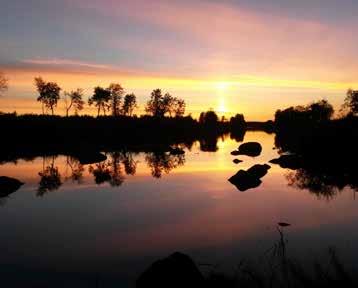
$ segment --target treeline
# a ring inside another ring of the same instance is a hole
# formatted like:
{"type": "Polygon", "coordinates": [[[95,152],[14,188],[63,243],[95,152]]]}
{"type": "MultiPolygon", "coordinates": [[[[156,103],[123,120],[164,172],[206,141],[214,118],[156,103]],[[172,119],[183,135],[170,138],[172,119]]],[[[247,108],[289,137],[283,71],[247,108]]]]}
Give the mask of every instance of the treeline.
{"type": "Polygon", "coordinates": [[[173,145],[182,144],[190,146],[194,141],[199,141],[203,147],[203,151],[215,151],[217,138],[223,134],[231,132],[234,138],[241,139],[245,132],[245,121],[243,117],[232,117],[231,121],[220,121],[214,110],[203,113],[199,121],[190,116],[176,117],[156,117],[147,115],[137,116],[128,116],[120,115],[116,117],[108,116],[71,116],[67,117],[47,115],[32,115],[0,114],[0,125],[2,129],[2,142],[0,154],[0,159],[25,157],[33,155],[71,154],[86,151],[104,151],[120,149],[139,151],[162,151],[173,145]]]}
{"type": "MultiPolygon", "coordinates": [[[[279,130],[296,128],[299,129],[306,126],[315,125],[326,122],[331,120],[335,112],[333,106],[326,100],[319,100],[319,101],[311,103],[305,106],[290,107],[286,109],[282,110],[277,110],[275,114],[275,124],[277,129],[279,130]]],[[[353,118],[358,116],[358,90],[349,89],[346,94],[345,100],[341,107],[339,116],[334,119],[342,119],[353,118]]]]}
{"type": "Polygon", "coordinates": [[[293,186],[307,189],[315,194],[329,199],[347,186],[357,191],[358,183],[356,175],[358,158],[357,148],[358,144],[358,91],[348,90],[344,103],[340,111],[341,115],[333,119],[334,109],[325,99],[305,106],[291,107],[287,109],[277,111],[275,115],[275,127],[276,131],[275,142],[276,147],[282,152],[289,152],[290,154],[281,157],[282,165],[286,168],[290,168],[296,171],[289,177],[289,181],[293,186]]]}
{"type": "Polygon", "coordinates": [[[97,117],[85,115],[79,117],[79,112],[83,110],[85,103],[83,90],[79,88],[70,92],[62,91],[61,87],[55,82],[48,82],[38,76],[34,81],[38,94],[37,100],[42,104],[43,115],[18,115],[14,113],[0,113],[0,123],[4,137],[2,154],[8,153],[12,154],[22,152],[31,154],[56,153],[60,154],[80,150],[103,151],[112,147],[118,148],[143,149],[161,149],[177,143],[190,143],[203,139],[203,149],[210,151],[216,149],[216,140],[218,136],[233,131],[233,137],[240,138],[247,126],[243,114],[238,114],[229,120],[219,118],[215,112],[211,110],[200,114],[199,120],[194,119],[190,116],[184,116],[186,104],[184,100],[173,96],[168,93],[163,94],[160,89],[153,90],[145,107],[146,115],[137,116],[134,112],[138,106],[136,95],[132,93],[127,94],[122,86],[117,83],[112,83],[106,88],[98,86],[94,88],[93,95],[88,98],[88,104],[97,108],[97,117]],[[60,99],[64,101],[66,117],[54,115],[60,99]],[[52,112],[49,116],[48,111],[52,112]]]}
{"type": "Polygon", "coordinates": [[[290,107],[286,109],[276,111],[274,123],[276,132],[276,138],[285,140],[279,141],[280,145],[283,150],[305,151],[305,153],[317,149],[316,154],[320,154],[324,151],[328,152],[328,146],[331,150],[334,142],[336,150],[343,144],[349,148],[351,144],[355,145],[357,135],[358,113],[358,92],[350,89],[347,92],[346,97],[337,117],[333,118],[335,112],[333,106],[326,100],[322,100],[303,106],[290,107]],[[326,144],[321,142],[326,140],[326,144]]]}
{"type": "MultiPolygon", "coordinates": [[[[121,115],[132,116],[135,110],[138,106],[136,95],[132,93],[126,94],[124,88],[118,83],[112,83],[106,88],[99,86],[95,87],[93,95],[88,98],[88,105],[96,107],[97,111],[97,116],[103,115],[105,116],[107,112],[111,115],[116,117],[121,115]]],[[[150,99],[146,104],[145,111],[150,115],[157,117],[163,117],[167,115],[171,117],[183,117],[185,113],[186,104],[184,100],[173,96],[168,93],[163,94],[161,89],[156,89],[151,92],[150,99]]],[[[42,105],[42,114],[45,114],[47,110],[51,111],[52,116],[61,98],[61,93],[62,89],[57,83],[44,81],[40,76],[35,79],[35,84],[38,95],[37,99],[42,105]]],[[[64,91],[62,98],[65,105],[66,116],[68,116],[72,110],[75,116],[84,109],[85,102],[83,89],[79,88],[70,92],[64,91]]]]}
{"type": "Polygon", "coordinates": [[[186,104],[184,100],[173,96],[168,93],[163,94],[160,89],[153,90],[145,106],[146,115],[137,116],[134,112],[138,106],[136,96],[132,93],[126,94],[124,89],[119,83],[112,83],[106,88],[98,86],[94,88],[93,95],[88,98],[88,105],[97,107],[97,117],[85,115],[79,117],[79,112],[83,110],[85,103],[83,89],[77,89],[69,92],[64,91],[61,98],[61,88],[56,82],[48,82],[38,76],[34,81],[38,94],[37,100],[42,104],[43,115],[18,115],[14,113],[0,113],[0,124],[3,136],[1,157],[17,158],[18,154],[40,155],[77,153],[82,150],[95,151],[104,151],[110,149],[125,149],[160,150],[167,149],[169,145],[181,143],[187,144],[196,141],[201,141],[204,150],[211,151],[216,150],[216,140],[218,136],[233,131],[233,137],[240,138],[247,126],[243,114],[238,114],[229,120],[219,118],[214,111],[201,112],[199,120],[185,115],[186,104]],[[64,100],[66,117],[54,115],[60,99],[64,100]],[[50,111],[51,115],[46,114],[50,111]]]}

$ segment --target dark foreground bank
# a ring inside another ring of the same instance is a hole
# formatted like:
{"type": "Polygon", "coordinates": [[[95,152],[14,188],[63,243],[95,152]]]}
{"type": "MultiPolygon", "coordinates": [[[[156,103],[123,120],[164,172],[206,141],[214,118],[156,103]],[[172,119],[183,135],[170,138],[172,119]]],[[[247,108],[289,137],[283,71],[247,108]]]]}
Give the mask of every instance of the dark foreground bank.
{"type": "Polygon", "coordinates": [[[242,288],[263,288],[280,287],[284,288],[295,287],[299,288],[316,287],[358,287],[358,278],[356,273],[343,265],[338,256],[335,248],[329,248],[325,259],[318,259],[314,263],[302,265],[299,261],[290,258],[287,247],[287,240],[285,239],[284,232],[285,227],[290,226],[288,223],[279,223],[278,231],[280,236],[278,241],[262,258],[255,262],[251,260],[241,260],[231,274],[226,274],[216,271],[215,266],[205,265],[208,271],[203,273],[203,265],[199,265],[189,256],[182,253],[176,252],[166,258],[156,261],[141,274],[136,282],[136,288],[163,287],[178,287],[242,288]]]}

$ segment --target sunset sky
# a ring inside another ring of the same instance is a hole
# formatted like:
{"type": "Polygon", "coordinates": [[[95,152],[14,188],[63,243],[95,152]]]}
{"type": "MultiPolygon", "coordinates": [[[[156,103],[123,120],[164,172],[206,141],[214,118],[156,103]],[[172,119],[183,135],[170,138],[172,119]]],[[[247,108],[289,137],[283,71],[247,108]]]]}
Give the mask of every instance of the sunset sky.
{"type": "MultiPolygon", "coordinates": [[[[160,88],[186,100],[188,113],[196,115],[201,111],[211,108],[228,116],[237,112],[244,113],[248,120],[271,120],[276,109],[302,104],[323,98],[328,100],[337,107],[342,104],[347,88],[358,88],[358,0],[302,0],[298,1],[276,0],[169,0],[0,0],[0,68],[9,78],[10,89],[0,99],[0,110],[40,113],[42,108],[36,101],[36,93],[33,83],[33,77],[40,76],[49,81],[56,81],[65,90],[84,88],[87,97],[91,95],[94,86],[117,82],[122,84],[128,93],[135,92],[142,108],[153,89],[160,88]]],[[[58,105],[57,113],[63,113],[62,104],[58,105]]]]}

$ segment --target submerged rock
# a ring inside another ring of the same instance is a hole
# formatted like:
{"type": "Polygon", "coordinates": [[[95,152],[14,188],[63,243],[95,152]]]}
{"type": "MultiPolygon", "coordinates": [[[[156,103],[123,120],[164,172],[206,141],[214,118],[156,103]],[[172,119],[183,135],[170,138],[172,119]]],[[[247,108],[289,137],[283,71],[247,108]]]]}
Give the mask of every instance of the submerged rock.
{"type": "Polygon", "coordinates": [[[257,164],[248,169],[247,171],[243,170],[238,171],[237,173],[227,180],[230,182],[230,183],[237,187],[238,190],[243,192],[249,189],[256,188],[263,182],[259,179],[266,175],[268,171],[270,168],[270,166],[266,164],[262,165],[257,164]]]}
{"type": "Polygon", "coordinates": [[[182,253],[176,252],[168,257],[157,261],[152,264],[148,269],[141,274],[137,280],[136,285],[137,288],[142,288],[151,287],[162,288],[172,287],[176,288],[189,287],[203,287],[204,278],[192,259],[188,256],[182,253]]]}
{"type": "Polygon", "coordinates": [[[98,163],[106,160],[107,158],[107,156],[101,153],[97,152],[82,152],[75,155],[73,156],[75,157],[79,160],[80,164],[84,165],[98,163]]]}
{"type": "Polygon", "coordinates": [[[291,155],[282,155],[278,158],[274,159],[268,162],[275,164],[277,164],[282,168],[286,168],[294,170],[296,170],[303,167],[304,162],[302,157],[297,155],[289,154],[291,155]]]}
{"type": "Polygon", "coordinates": [[[258,156],[261,154],[262,148],[261,144],[257,142],[248,142],[240,145],[238,151],[239,155],[245,155],[253,157],[258,156]]]}
{"type": "Polygon", "coordinates": [[[0,176],[0,197],[5,197],[13,193],[19,189],[24,183],[16,179],[4,176],[0,176]]]}
{"type": "Polygon", "coordinates": [[[235,159],[234,158],[233,163],[238,164],[242,162],[243,162],[243,161],[239,159],[235,159]]]}

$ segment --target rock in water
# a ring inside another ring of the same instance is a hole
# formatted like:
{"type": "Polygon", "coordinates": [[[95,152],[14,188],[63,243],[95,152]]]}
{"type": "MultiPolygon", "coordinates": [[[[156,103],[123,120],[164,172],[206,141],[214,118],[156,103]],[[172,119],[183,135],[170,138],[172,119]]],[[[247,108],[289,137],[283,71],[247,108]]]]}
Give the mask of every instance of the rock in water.
{"type": "Polygon", "coordinates": [[[5,197],[18,190],[24,183],[16,179],[4,176],[0,176],[0,197],[5,197]]]}
{"type": "Polygon", "coordinates": [[[243,161],[239,159],[235,159],[234,158],[233,163],[238,164],[242,162],[243,162],[243,161]]]}
{"type": "Polygon", "coordinates": [[[249,189],[256,188],[263,182],[259,179],[266,175],[268,171],[270,168],[270,166],[266,164],[261,165],[257,164],[248,169],[247,171],[243,170],[238,171],[237,173],[227,180],[230,182],[230,183],[237,187],[238,190],[243,192],[249,189]]]}
{"type": "Polygon", "coordinates": [[[177,252],[166,258],[159,260],[155,262],[144,272],[140,276],[137,280],[136,285],[137,288],[150,288],[154,287],[159,288],[166,288],[171,287],[175,288],[192,287],[203,287],[204,282],[204,278],[192,259],[188,256],[181,253],[177,252]]]}
{"type": "Polygon", "coordinates": [[[255,188],[259,186],[262,183],[260,179],[254,176],[246,171],[242,170],[240,170],[228,180],[229,182],[235,186],[238,190],[243,192],[249,189],[255,188]]]}
{"type": "Polygon", "coordinates": [[[268,171],[271,167],[270,166],[266,164],[260,165],[261,164],[256,164],[247,170],[247,172],[253,175],[254,177],[261,178],[266,175],[268,171]]]}
{"type": "Polygon", "coordinates": [[[258,156],[261,154],[262,148],[261,144],[257,142],[248,142],[240,145],[238,151],[240,155],[245,155],[253,157],[258,156]]]}

